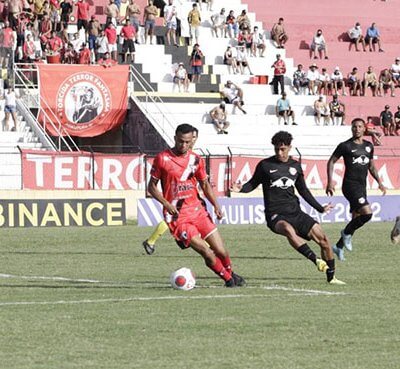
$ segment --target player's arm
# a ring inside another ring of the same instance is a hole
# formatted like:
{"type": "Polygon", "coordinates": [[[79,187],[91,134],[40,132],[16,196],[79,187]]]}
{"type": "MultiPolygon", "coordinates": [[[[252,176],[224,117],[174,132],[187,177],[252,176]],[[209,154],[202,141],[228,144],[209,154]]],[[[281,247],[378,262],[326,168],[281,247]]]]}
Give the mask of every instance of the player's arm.
{"type": "Polygon", "coordinates": [[[154,198],[161,203],[166,210],[172,215],[174,215],[178,214],[178,211],[174,205],[173,205],[165,199],[163,195],[158,189],[157,185],[159,181],[159,180],[153,177],[151,177],[149,182],[148,185],[148,191],[153,198],[154,198]]]}
{"type": "Polygon", "coordinates": [[[328,161],[327,166],[327,182],[326,191],[325,191],[328,196],[333,196],[335,190],[334,187],[333,183],[332,178],[333,173],[334,165],[337,161],[339,158],[339,156],[336,156],[336,149],[335,151],[332,155],[328,161]]]}
{"type": "Polygon", "coordinates": [[[257,166],[253,176],[247,183],[243,184],[239,181],[235,181],[237,182],[231,184],[230,189],[233,192],[249,193],[250,192],[257,188],[262,182],[263,178],[263,172],[262,167],[260,162],[257,166]]]}
{"type": "Polygon", "coordinates": [[[379,188],[383,195],[387,194],[386,193],[386,188],[383,184],[380,178],[377,170],[375,166],[374,161],[372,158],[369,163],[369,171],[373,178],[377,181],[379,188]]]}
{"type": "Polygon", "coordinates": [[[207,178],[203,180],[199,180],[199,183],[202,190],[205,196],[210,202],[213,206],[214,207],[214,211],[218,219],[222,219],[223,214],[216,197],[214,192],[207,178]]]}
{"type": "Polygon", "coordinates": [[[332,207],[332,205],[330,204],[323,206],[319,203],[311,193],[307,186],[305,182],[303,173],[300,173],[295,183],[295,186],[298,192],[305,201],[311,206],[319,212],[322,213],[329,211],[332,207]]]}

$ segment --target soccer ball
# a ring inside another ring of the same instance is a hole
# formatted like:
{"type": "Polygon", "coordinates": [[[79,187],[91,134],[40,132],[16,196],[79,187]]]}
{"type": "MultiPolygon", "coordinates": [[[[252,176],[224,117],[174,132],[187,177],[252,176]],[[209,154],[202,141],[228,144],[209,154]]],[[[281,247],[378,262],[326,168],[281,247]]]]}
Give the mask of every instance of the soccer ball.
{"type": "Polygon", "coordinates": [[[195,277],[191,270],[189,268],[183,267],[171,273],[170,280],[171,284],[174,289],[177,289],[186,291],[190,290],[194,288],[196,283],[195,277]]]}

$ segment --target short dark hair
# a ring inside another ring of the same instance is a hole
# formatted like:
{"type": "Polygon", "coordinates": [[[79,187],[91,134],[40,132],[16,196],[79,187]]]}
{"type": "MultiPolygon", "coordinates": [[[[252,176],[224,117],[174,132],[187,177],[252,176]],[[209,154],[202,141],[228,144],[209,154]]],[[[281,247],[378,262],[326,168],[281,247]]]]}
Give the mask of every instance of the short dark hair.
{"type": "Polygon", "coordinates": [[[178,133],[184,134],[191,133],[194,131],[194,127],[192,125],[185,123],[177,126],[175,133],[175,135],[178,135],[178,133]]]}
{"type": "Polygon", "coordinates": [[[289,132],[283,131],[279,131],[273,136],[271,142],[273,146],[285,145],[289,146],[291,143],[293,138],[291,134],[289,132]]]}
{"type": "Polygon", "coordinates": [[[192,132],[196,132],[198,136],[198,134],[199,131],[196,127],[192,126],[192,127],[192,132]]]}
{"type": "Polygon", "coordinates": [[[366,124],[364,120],[365,119],[359,118],[354,118],[351,122],[351,126],[352,126],[358,122],[358,121],[364,124],[362,125],[365,125],[366,124]]]}

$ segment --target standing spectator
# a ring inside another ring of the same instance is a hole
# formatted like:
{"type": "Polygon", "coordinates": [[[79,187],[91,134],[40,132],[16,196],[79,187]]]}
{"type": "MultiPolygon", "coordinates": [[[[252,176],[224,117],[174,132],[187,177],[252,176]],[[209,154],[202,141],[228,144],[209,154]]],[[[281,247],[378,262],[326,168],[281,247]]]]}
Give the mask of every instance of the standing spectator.
{"type": "Polygon", "coordinates": [[[70,16],[72,12],[73,8],[71,3],[70,0],[65,0],[60,3],[61,12],[61,16],[60,14],[61,19],[61,23],[63,24],[67,23],[67,25],[70,21],[70,16]]]}
{"type": "Polygon", "coordinates": [[[251,27],[250,19],[249,18],[247,14],[246,10],[242,10],[241,14],[237,17],[237,21],[239,29],[240,31],[246,30],[250,31],[251,27]]]}
{"type": "Polygon", "coordinates": [[[390,69],[385,68],[385,69],[381,71],[379,78],[379,90],[381,95],[386,95],[386,93],[389,89],[391,92],[391,97],[395,97],[395,92],[394,94],[395,89],[395,85],[391,74],[389,70],[390,69]]]}
{"type": "Polygon", "coordinates": [[[96,40],[96,61],[99,61],[100,59],[104,59],[104,55],[108,52],[108,40],[104,30],[102,30],[96,40]]]}
{"type": "Polygon", "coordinates": [[[382,133],[381,133],[377,130],[373,121],[372,117],[368,116],[367,118],[365,135],[370,136],[374,145],[374,146],[378,146],[382,145],[381,139],[382,133]]]}
{"type": "Polygon", "coordinates": [[[192,78],[191,81],[194,83],[198,83],[200,80],[200,76],[203,70],[203,54],[199,47],[199,44],[196,43],[193,47],[189,62],[190,62],[192,78]]]}
{"type": "Polygon", "coordinates": [[[280,85],[281,91],[281,95],[284,91],[284,76],[286,72],[286,66],[285,62],[281,59],[281,55],[280,54],[276,54],[276,60],[270,68],[274,68],[274,76],[272,82],[273,87],[273,91],[274,95],[279,93],[278,88],[278,84],[280,85]]]}
{"type": "Polygon", "coordinates": [[[105,8],[104,13],[106,16],[106,24],[111,23],[116,27],[117,27],[118,22],[120,14],[119,11],[119,7],[115,4],[115,0],[109,0],[109,4],[107,4],[105,8]]]}
{"type": "Polygon", "coordinates": [[[73,34],[71,39],[70,42],[73,46],[74,49],[78,56],[82,43],[85,41],[81,40],[80,36],[78,32],[77,32],[73,34]]]}
{"type": "Polygon", "coordinates": [[[280,99],[277,100],[276,108],[275,108],[277,119],[278,117],[278,123],[279,125],[282,117],[284,120],[284,124],[288,126],[289,118],[290,117],[291,117],[293,126],[294,125],[298,125],[295,123],[295,114],[291,107],[289,99],[286,98],[287,95],[286,92],[283,92],[280,99]]]}
{"type": "Polygon", "coordinates": [[[330,113],[328,104],[324,101],[324,96],[320,95],[318,99],[314,102],[314,111],[316,123],[319,126],[321,123],[321,117],[323,118],[324,122],[324,126],[325,126],[329,125],[330,119],[330,113]]]}
{"type": "Polygon", "coordinates": [[[314,62],[309,68],[308,72],[307,73],[308,86],[309,90],[309,95],[315,95],[317,92],[319,88],[319,76],[318,67],[314,62]]]}
{"type": "Polygon", "coordinates": [[[293,76],[293,87],[296,95],[297,95],[301,92],[301,88],[303,88],[308,87],[308,83],[307,74],[303,69],[303,65],[302,64],[298,64],[297,69],[294,73],[293,76]]]}
{"type": "Polygon", "coordinates": [[[89,48],[88,48],[86,43],[82,43],[82,45],[81,49],[79,53],[78,62],[78,64],[89,65],[90,65],[91,61],[91,53],[89,48]]]}
{"type": "Polygon", "coordinates": [[[226,27],[228,34],[231,39],[234,38],[236,39],[238,35],[239,31],[238,22],[237,24],[236,18],[234,15],[234,11],[232,10],[231,9],[226,19],[226,27]]]}
{"type": "Polygon", "coordinates": [[[173,5],[173,0],[168,0],[168,4],[164,8],[164,17],[166,28],[167,28],[166,37],[167,44],[171,45],[171,36],[172,38],[174,46],[178,46],[176,39],[177,21],[177,11],[175,5],[173,5]]]}
{"type": "Polygon", "coordinates": [[[15,36],[13,30],[10,26],[9,20],[4,20],[4,27],[1,31],[0,45],[2,46],[1,50],[0,59],[0,68],[9,68],[10,64],[10,59],[12,62],[14,53],[13,48],[15,40],[15,36]]]}
{"type": "Polygon", "coordinates": [[[358,68],[354,67],[347,77],[347,84],[349,88],[349,92],[351,96],[358,96],[358,91],[360,92],[360,96],[363,95],[363,90],[362,81],[358,74],[358,68]]]}
{"type": "Polygon", "coordinates": [[[383,131],[385,136],[394,136],[394,126],[393,115],[391,111],[390,112],[390,107],[389,105],[385,105],[384,111],[381,112],[380,117],[380,125],[383,131]]]}
{"type": "Polygon", "coordinates": [[[105,36],[107,37],[108,45],[108,52],[110,53],[111,57],[114,61],[117,61],[117,34],[116,29],[113,24],[113,23],[110,22],[105,30],[105,36]]]}
{"type": "Polygon", "coordinates": [[[400,87],[400,58],[396,57],[394,65],[393,63],[390,70],[390,72],[392,76],[395,87],[400,87]]]}
{"type": "Polygon", "coordinates": [[[94,63],[96,59],[95,54],[96,56],[96,42],[97,38],[101,32],[102,28],[99,21],[97,20],[95,15],[92,15],[90,20],[88,24],[88,39],[89,49],[91,53],[91,57],[92,63],[94,63]]]}
{"type": "Polygon", "coordinates": [[[317,82],[318,82],[318,86],[317,90],[319,95],[324,94],[324,95],[328,95],[332,90],[332,81],[331,77],[327,72],[326,68],[322,68],[320,73],[319,74],[317,82]]]}
{"type": "Polygon", "coordinates": [[[228,128],[230,124],[227,120],[227,116],[225,104],[224,102],[221,102],[218,106],[214,107],[210,112],[210,116],[212,120],[213,125],[214,124],[217,131],[217,134],[228,134],[227,128],[228,128]]]}
{"type": "Polygon", "coordinates": [[[13,87],[9,86],[7,92],[4,92],[3,100],[4,98],[5,100],[5,109],[4,107],[5,115],[5,130],[16,131],[17,126],[18,122],[16,111],[17,111],[16,102],[17,98],[13,87]],[[13,126],[9,130],[9,125],[10,115],[12,116],[13,122],[13,126]]]}
{"type": "Polygon", "coordinates": [[[397,108],[397,112],[394,115],[394,132],[397,136],[399,135],[398,131],[400,130],[400,104],[397,108]]]}
{"type": "Polygon", "coordinates": [[[140,25],[140,20],[139,15],[140,17],[141,11],[139,5],[134,1],[136,0],[129,0],[129,4],[126,10],[126,15],[130,20],[131,25],[135,28],[136,34],[138,34],[140,25]]]}
{"type": "Polygon", "coordinates": [[[222,95],[226,103],[229,103],[234,105],[232,113],[235,114],[236,108],[237,108],[242,111],[243,114],[247,114],[247,113],[243,108],[244,103],[243,98],[243,90],[233,83],[232,81],[228,80],[225,84],[223,90],[221,91],[221,95],[222,95]]]}
{"type": "Polygon", "coordinates": [[[324,59],[328,59],[327,53],[328,53],[327,49],[327,45],[321,30],[322,29],[318,29],[312,40],[311,45],[311,58],[314,57],[314,59],[318,59],[318,55],[321,60],[324,55],[324,59]]]}
{"type": "Polygon", "coordinates": [[[281,48],[283,49],[285,44],[288,40],[288,37],[283,24],[284,20],[283,18],[279,18],[278,23],[275,23],[272,28],[271,33],[271,38],[275,41],[276,45],[277,48],[281,48]]]}
{"type": "Polygon", "coordinates": [[[337,66],[336,66],[333,73],[331,75],[332,86],[335,94],[338,94],[340,89],[342,92],[342,96],[346,96],[344,79],[339,67],[337,66]]]}
{"type": "Polygon", "coordinates": [[[266,48],[265,42],[263,34],[259,30],[257,26],[254,26],[252,36],[252,55],[256,57],[257,55],[257,50],[259,51],[259,55],[260,57],[264,57],[264,53],[266,48]]]}
{"type": "Polygon", "coordinates": [[[237,48],[236,54],[236,58],[237,66],[241,73],[242,74],[246,73],[245,72],[246,67],[247,68],[251,76],[253,74],[250,68],[245,49],[244,45],[239,45],[237,48]]]}
{"type": "Polygon", "coordinates": [[[84,29],[86,33],[89,17],[89,4],[85,1],[87,0],[78,0],[75,4],[77,8],[77,26],[78,32],[80,29],[84,29]]]}
{"type": "Polygon", "coordinates": [[[217,13],[211,16],[212,27],[213,33],[214,33],[217,38],[218,36],[218,30],[220,30],[221,38],[225,36],[226,38],[226,23],[225,10],[226,9],[222,8],[219,13],[217,13]]]}
{"type": "Polygon", "coordinates": [[[184,92],[188,92],[189,86],[189,80],[187,72],[184,66],[184,63],[180,62],[178,66],[179,67],[175,69],[174,73],[173,82],[177,85],[180,93],[182,85],[184,89],[184,92]]]}
{"type": "Polygon", "coordinates": [[[366,33],[365,42],[368,44],[370,52],[375,51],[375,44],[378,44],[379,49],[379,53],[384,51],[381,46],[380,32],[376,26],[376,23],[372,23],[372,25],[368,28],[366,33]]]}
{"type": "Polygon", "coordinates": [[[150,39],[150,44],[153,44],[153,37],[155,24],[155,20],[158,15],[158,8],[153,5],[153,1],[149,0],[148,4],[144,9],[144,16],[145,34],[145,41],[146,45],[147,43],[148,36],[150,39]]]}
{"type": "Polygon", "coordinates": [[[61,53],[63,47],[63,43],[60,37],[58,37],[56,31],[52,31],[51,34],[51,35],[46,44],[46,53],[52,55],[61,53]]]}
{"type": "Polygon", "coordinates": [[[227,65],[229,74],[234,74],[239,73],[239,70],[236,59],[236,52],[234,55],[234,50],[237,50],[234,48],[230,48],[232,47],[228,45],[226,50],[224,53],[224,64],[227,65]]]}
{"type": "Polygon", "coordinates": [[[130,22],[130,18],[126,18],[125,23],[125,24],[122,28],[120,33],[120,37],[123,37],[122,54],[123,52],[123,61],[124,63],[128,62],[128,57],[130,56],[131,61],[129,62],[134,63],[135,55],[135,47],[134,42],[136,39],[136,32],[134,27],[130,22]]]}
{"type": "Polygon", "coordinates": [[[201,23],[201,15],[196,3],[195,2],[192,6],[192,10],[188,13],[188,18],[190,37],[190,43],[193,44],[193,38],[195,39],[195,43],[198,43],[199,39],[199,30],[201,23]]]}
{"type": "Polygon", "coordinates": [[[47,42],[51,36],[52,28],[52,24],[47,13],[45,13],[44,12],[42,21],[40,22],[39,31],[40,43],[41,41],[42,50],[46,50],[45,49],[47,42]]]}
{"type": "Polygon", "coordinates": [[[339,95],[335,94],[332,96],[332,100],[329,104],[330,113],[331,115],[332,125],[344,125],[345,113],[345,104],[338,100],[338,96],[339,95]],[[335,124],[335,120],[336,120],[341,124],[335,124]]]}
{"type": "Polygon", "coordinates": [[[31,63],[35,61],[36,57],[36,46],[32,38],[32,34],[28,34],[23,45],[23,58],[26,62],[31,63]]]}
{"type": "Polygon", "coordinates": [[[366,51],[366,46],[364,36],[363,37],[361,26],[359,22],[357,22],[354,27],[349,30],[348,33],[350,40],[350,42],[354,44],[355,45],[355,49],[358,53],[359,49],[359,44],[361,44],[364,52],[366,51]]]}
{"type": "Polygon", "coordinates": [[[363,81],[363,95],[366,95],[367,88],[370,87],[372,92],[372,96],[376,96],[376,93],[379,86],[378,78],[373,70],[372,66],[369,66],[367,70],[364,74],[363,81]]]}

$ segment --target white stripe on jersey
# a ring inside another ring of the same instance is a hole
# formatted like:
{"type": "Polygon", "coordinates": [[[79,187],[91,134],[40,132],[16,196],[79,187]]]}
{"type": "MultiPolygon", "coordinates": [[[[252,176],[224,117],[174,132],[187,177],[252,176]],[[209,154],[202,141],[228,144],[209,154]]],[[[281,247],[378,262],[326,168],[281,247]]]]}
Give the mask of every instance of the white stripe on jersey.
{"type": "Polygon", "coordinates": [[[190,154],[187,167],[185,169],[181,176],[180,180],[183,181],[187,180],[189,176],[193,171],[191,170],[193,169],[192,166],[194,165],[196,157],[194,154],[190,154]]]}

